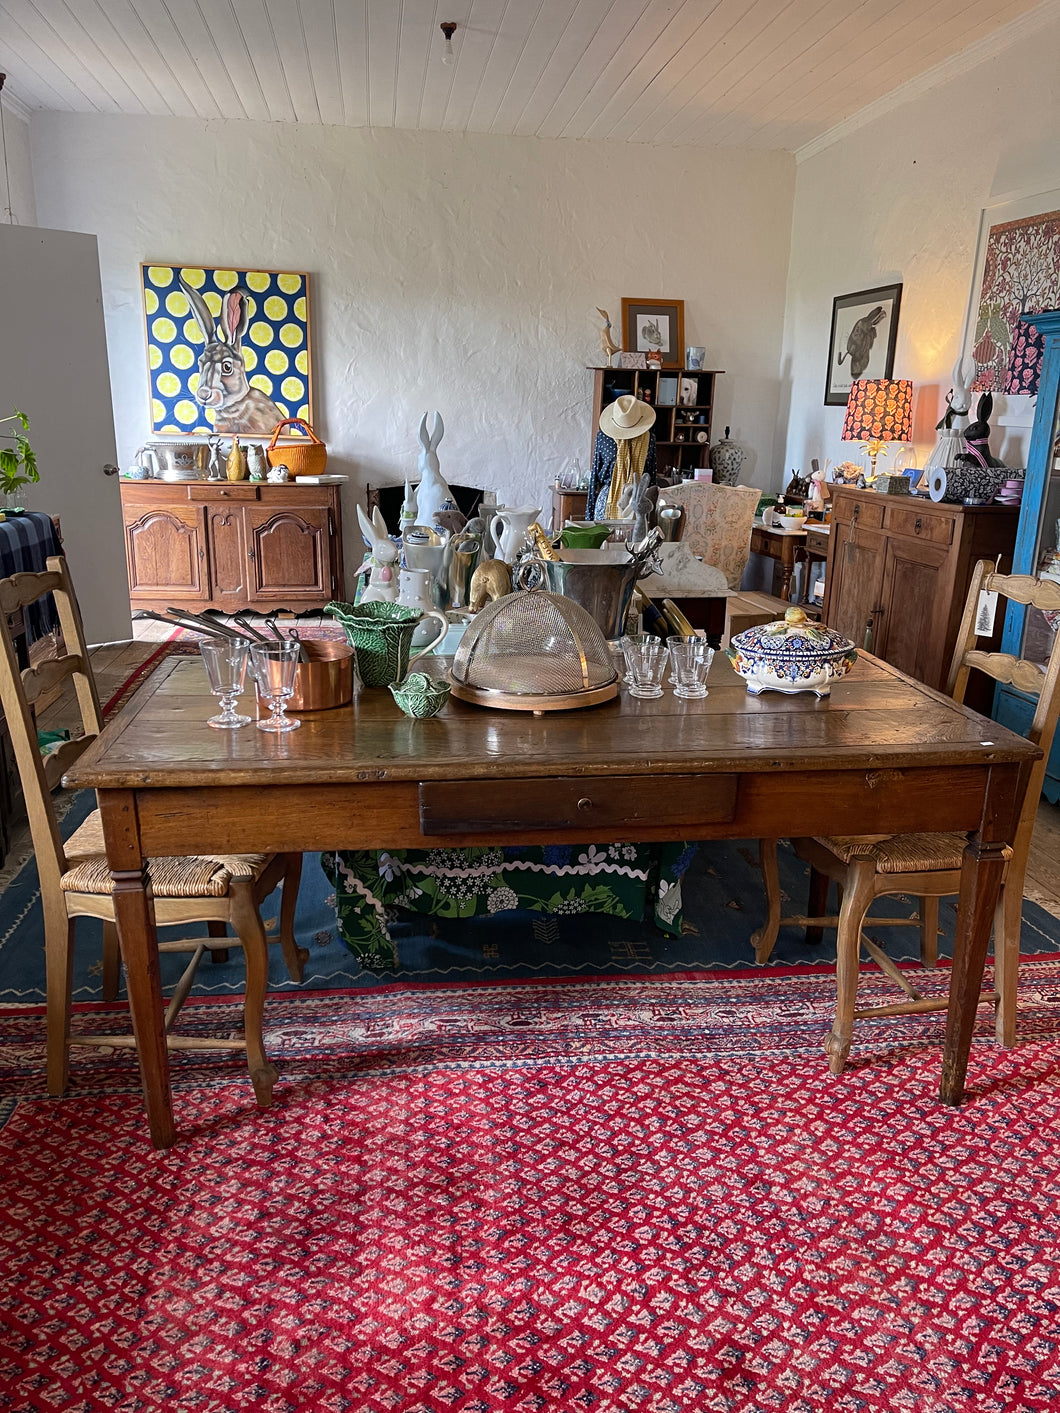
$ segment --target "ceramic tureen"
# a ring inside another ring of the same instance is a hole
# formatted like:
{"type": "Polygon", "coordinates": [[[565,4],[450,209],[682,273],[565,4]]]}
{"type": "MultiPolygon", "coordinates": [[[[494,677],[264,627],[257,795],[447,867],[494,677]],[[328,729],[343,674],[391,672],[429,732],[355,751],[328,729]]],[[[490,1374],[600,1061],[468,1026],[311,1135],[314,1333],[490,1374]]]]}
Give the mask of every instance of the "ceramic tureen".
{"type": "Polygon", "coordinates": [[[746,680],[748,692],[757,695],[766,689],[787,693],[814,692],[819,698],[829,695],[831,681],[844,677],[858,657],[852,643],[837,632],[810,621],[802,608],[794,606],[786,611],[784,619],[751,628],[735,636],[726,652],[736,672],[746,680]]]}

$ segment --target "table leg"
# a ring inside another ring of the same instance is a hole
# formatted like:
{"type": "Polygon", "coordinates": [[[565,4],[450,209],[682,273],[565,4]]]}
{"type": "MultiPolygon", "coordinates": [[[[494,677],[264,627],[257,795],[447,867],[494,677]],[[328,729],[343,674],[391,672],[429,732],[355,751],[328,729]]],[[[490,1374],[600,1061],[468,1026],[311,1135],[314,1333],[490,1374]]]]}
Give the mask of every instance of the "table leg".
{"type": "Polygon", "coordinates": [[[950,983],[940,1094],[941,1103],[956,1106],[962,1102],[967,1065],[977,1009],[981,996],[982,978],[995,910],[1005,866],[1005,846],[1000,843],[985,844],[977,838],[971,841],[964,852],[950,983]]]}
{"type": "Polygon", "coordinates": [[[146,865],[141,850],[135,795],[130,791],[99,791],[99,799],[108,861],[113,882],[113,903],[121,953],[125,966],[129,1003],[152,1146],[162,1149],[173,1145],[176,1136],[173,1118],[157,937],[153,904],[148,887],[146,865]]]}
{"type": "Polygon", "coordinates": [[[786,601],[790,601],[790,591],[794,565],[793,561],[785,557],[781,562],[782,581],[781,584],[781,598],[786,601]]]}

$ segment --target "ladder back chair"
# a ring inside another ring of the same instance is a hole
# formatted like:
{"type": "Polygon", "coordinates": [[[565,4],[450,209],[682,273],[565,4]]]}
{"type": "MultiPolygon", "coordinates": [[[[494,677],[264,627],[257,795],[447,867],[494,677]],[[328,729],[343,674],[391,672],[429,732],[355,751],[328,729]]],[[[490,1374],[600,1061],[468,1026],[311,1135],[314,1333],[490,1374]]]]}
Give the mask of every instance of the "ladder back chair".
{"type": "MultiPolygon", "coordinates": [[[[808,913],[823,914],[831,880],[839,885],[839,915],[782,917],[776,839],[759,842],[769,909],[768,922],[750,937],[757,962],[768,961],[781,925],[803,925],[808,942],[819,941],[823,927],[837,927],[837,999],[834,1025],[824,1042],[832,1074],[841,1074],[849,1054],[854,1021],[868,1016],[904,1015],[946,1009],[946,998],[924,998],[883,951],[863,933],[867,910],[878,897],[908,893],[918,898],[918,913],[912,918],[869,917],[873,926],[918,926],[922,965],[933,969],[937,963],[938,899],[958,893],[965,840],[962,834],[914,834],[885,837],[823,837],[792,839],[796,854],[811,865],[808,913]],[[860,947],[895,981],[909,999],[889,1005],[857,1008],[860,947]]],[[[1056,631],[1045,666],[998,652],[977,649],[976,620],[980,591],[995,592],[1002,598],[1048,612],[1060,612],[1060,584],[1030,577],[995,574],[989,561],[981,560],[973,573],[946,686],[955,701],[963,701],[971,670],[977,669],[1038,699],[1028,736],[1044,753],[1031,772],[994,919],[995,990],[983,996],[995,1003],[995,1033],[1002,1046],[1015,1043],[1018,969],[1023,896],[1029,849],[1046,767],[1060,712],[1060,631],[1056,631]]]]}
{"type": "MultiPolygon", "coordinates": [[[[94,810],[67,841],[62,841],[52,795],[67,769],[102,731],[102,716],[76,598],[65,558],[51,557],[44,573],[19,573],[0,582],[0,703],[7,721],[25,799],[39,876],[45,933],[48,1092],[60,1096],[67,1086],[70,1044],[135,1047],[134,1036],[70,1036],[74,930],[77,917],[95,917],[103,922],[103,994],[108,1001],[117,997],[120,971],[112,892],[99,811],[94,810]],[[19,668],[6,617],[49,593],[53,595],[66,652],[23,670],[19,668]],[[46,693],[69,682],[73,684],[84,732],[42,758],[38,743],[35,706],[46,693]]],[[[257,1101],[266,1107],[277,1074],[263,1049],[262,1024],[268,977],[268,939],[259,906],[279,884],[283,885],[279,937],[288,971],[299,982],[309,953],[294,943],[294,917],[301,867],[301,854],[169,857],[149,861],[149,878],[159,928],[206,923],[209,937],[159,941],[159,951],[191,952],[192,958],[170,997],[165,1017],[169,1048],[245,1050],[257,1101]],[[244,1039],[185,1038],[169,1033],[191,988],[198,963],[207,951],[223,952],[236,942],[244,949],[247,973],[244,1012],[244,1039]],[[236,938],[225,935],[230,925],[236,938]]]]}

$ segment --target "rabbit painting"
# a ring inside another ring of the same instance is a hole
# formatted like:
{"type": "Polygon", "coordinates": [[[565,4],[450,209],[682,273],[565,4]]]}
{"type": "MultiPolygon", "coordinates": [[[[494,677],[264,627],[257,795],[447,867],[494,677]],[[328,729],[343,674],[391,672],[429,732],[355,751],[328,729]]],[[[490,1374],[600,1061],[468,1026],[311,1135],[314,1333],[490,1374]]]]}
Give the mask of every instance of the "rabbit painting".
{"type": "Polygon", "coordinates": [[[269,435],[285,415],[267,395],[249,384],[241,344],[249,322],[249,295],[238,287],[224,294],[220,316],[216,321],[201,294],[180,276],[179,282],[205,340],[205,346],[199,357],[199,382],[194,394],[203,408],[213,409],[215,430],[220,434],[269,435]]]}
{"type": "Polygon", "coordinates": [[[399,584],[396,566],[399,553],[398,546],[391,540],[378,506],[374,507],[370,520],[362,508],[357,506],[358,521],[371,552],[357,571],[355,578],[370,569],[368,584],[359,602],[395,602],[398,596],[399,584]]]}
{"type": "Polygon", "coordinates": [[[419,455],[419,467],[421,478],[417,488],[418,515],[420,524],[433,526],[435,512],[442,510],[448,502],[454,503],[449,486],[441,474],[437,449],[444,434],[444,424],[440,413],[435,412],[433,428],[429,435],[427,429],[428,414],[424,413],[419,430],[419,438],[422,448],[419,455]]]}

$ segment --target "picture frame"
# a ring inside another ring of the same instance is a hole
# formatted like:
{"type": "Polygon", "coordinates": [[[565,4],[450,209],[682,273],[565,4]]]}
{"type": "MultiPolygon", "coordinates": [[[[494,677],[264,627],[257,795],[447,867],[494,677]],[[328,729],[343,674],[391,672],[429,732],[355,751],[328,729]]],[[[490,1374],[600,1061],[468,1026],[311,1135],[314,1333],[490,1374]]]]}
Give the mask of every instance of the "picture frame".
{"type": "Polygon", "coordinates": [[[892,378],[902,289],[901,282],[834,297],[833,304],[824,399],[825,406],[846,406],[852,382],[863,379],[892,378]]]}
{"type": "Polygon", "coordinates": [[[628,370],[645,370],[647,366],[646,356],[645,352],[630,352],[622,351],[619,356],[619,362],[620,368],[628,370]]]}
{"type": "Polygon", "coordinates": [[[1020,312],[1052,309],[1060,305],[1060,187],[1046,190],[1012,192],[981,209],[975,259],[960,347],[963,354],[972,356],[976,366],[972,390],[1003,395],[1004,425],[1031,425],[1041,347],[1019,319],[1020,312]]]}
{"type": "Polygon", "coordinates": [[[671,376],[660,376],[658,382],[658,388],[657,405],[661,407],[666,406],[675,406],[677,402],[678,390],[678,378],[671,376]]]}
{"type": "Polygon", "coordinates": [[[656,348],[661,352],[663,369],[679,369],[683,366],[684,348],[684,300],[635,299],[623,297],[621,301],[621,314],[624,346],[629,351],[644,354],[656,348]]]}
{"type": "Polygon", "coordinates": [[[287,416],[314,422],[309,281],[309,273],[156,261],[141,263],[141,292],[147,359],[151,435],[161,437],[201,437],[215,434],[266,437],[287,416]],[[204,376],[215,384],[217,400],[211,403],[198,396],[204,376]],[[203,360],[210,345],[227,353],[227,359],[203,360]]]}
{"type": "Polygon", "coordinates": [[[682,407],[693,407],[697,404],[698,394],[698,379],[689,377],[681,377],[679,387],[679,402],[682,407]]]}

